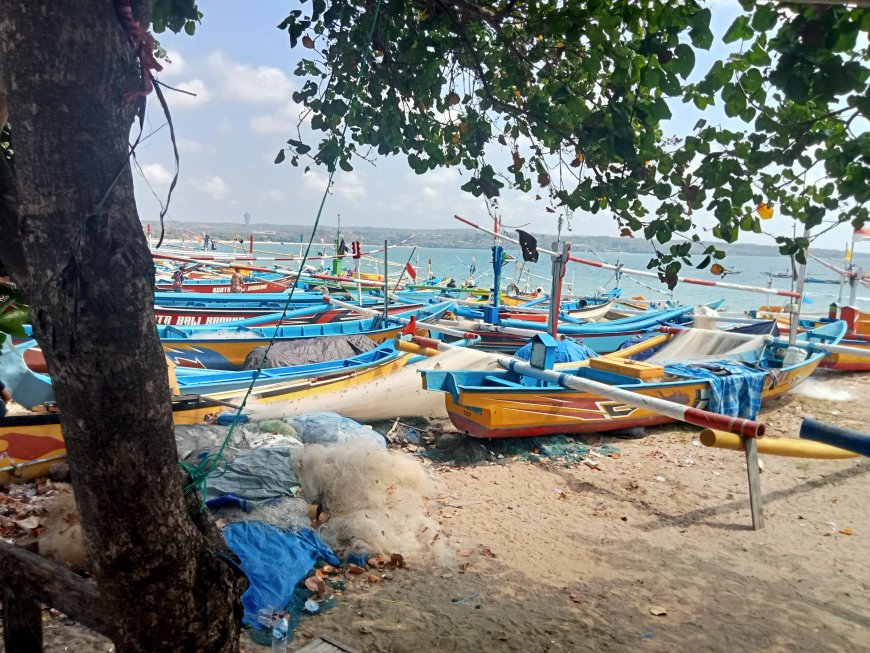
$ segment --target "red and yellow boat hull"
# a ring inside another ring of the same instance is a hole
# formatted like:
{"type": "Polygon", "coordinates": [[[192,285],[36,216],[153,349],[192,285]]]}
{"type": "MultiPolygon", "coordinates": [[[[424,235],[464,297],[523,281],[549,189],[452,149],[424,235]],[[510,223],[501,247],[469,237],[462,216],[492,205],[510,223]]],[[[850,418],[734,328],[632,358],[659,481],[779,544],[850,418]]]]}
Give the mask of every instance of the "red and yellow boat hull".
{"type": "MultiPolygon", "coordinates": [[[[562,434],[578,434],[609,431],[663,424],[674,420],[649,410],[632,406],[589,393],[566,388],[547,387],[537,392],[496,388],[459,388],[458,400],[450,392],[446,396],[446,408],[452,423],[459,429],[475,437],[486,438],[505,438],[562,434]]],[[[709,401],[709,385],[701,380],[687,380],[679,383],[652,384],[643,388],[625,387],[641,394],[700,409],[706,409],[709,401]]],[[[766,379],[762,397],[763,402],[783,394],[804,380],[815,370],[819,363],[817,359],[804,365],[783,372],[777,377],[770,376],[766,379]]]]}

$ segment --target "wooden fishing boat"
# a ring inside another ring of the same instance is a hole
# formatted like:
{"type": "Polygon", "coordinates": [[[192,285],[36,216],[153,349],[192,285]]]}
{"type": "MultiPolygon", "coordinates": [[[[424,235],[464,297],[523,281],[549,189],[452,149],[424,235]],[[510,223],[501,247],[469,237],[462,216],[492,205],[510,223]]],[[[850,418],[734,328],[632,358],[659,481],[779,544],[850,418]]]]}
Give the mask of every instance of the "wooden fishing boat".
{"type": "Polygon", "coordinates": [[[174,367],[175,379],[180,392],[187,394],[196,394],[224,399],[242,396],[251,386],[258,397],[267,397],[277,400],[284,399],[286,393],[293,394],[301,387],[311,387],[315,384],[330,383],[338,379],[356,377],[366,371],[391,365],[409,357],[395,346],[395,339],[390,339],[371,350],[348,358],[308,364],[253,370],[237,370],[233,371],[174,367]]]}
{"type": "MultiPolygon", "coordinates": [[[[693,309],[692,307],[680,307],[670,309],[643,313],[614,320],[585,324],[559,323],[558,334],[581,339],[585,345],[595,352],[601,354],[612,352],[617,350],[632,338],[649,336],[650,332],[665,323],[681,323],[686,320],[693,309]]],[[[546,323],[525,322],[511,319],[502,320],[496,325],[490,325],[478,320],[464,320],[450,321],[442,319],[441,323],[452,328],[478,335],[481,341],[475,347],[487,351],[511,353],[526,344],[535,332],[542,332],[546,330],[546,323]]]]}
{"type": "Polygon", "coordinates": [[[444,352],[424,353],[404,341],[396,345],[412,354],[403,366],[388,373],[367,376],[364,382],[348,382],[336,387],[337,392],[326,392],[317,387],[308,392],[297,392],[287,400],[271,397],[263,401],[255,397],[245,405],[253,419],[272,419],[300,413],[330,411],[363,422],[412,417],[447,418],[445,403],[440,393],[425,391],[420,382],[420,371],[441,368],[471,370],[499,369],[494,355],[468,347],[455,348],[444,352]]]}
{"type": "MultiPolygon", "coordinates": [[[[286,303],[286,298],[284,303],[276,307],[274,302],[266,302],[267,308],[214,307],[209,305],[202,306],[170,307],[158,305],[154,307],[156,325],[190,326],[225,324],[231,322],[270,315],[274,316],[274,320],[263,322],[259,326],[276,326],[286,303]]],[[[337,309],[324,303],[321,297],[319,304],[291,305],[290,309],[281,321],[282,325],[307,324],[326,324],[361,319],[361,314],[350,309],[337,309]]],[[[422,308],[422,304],[391,303],[388,307],[388,314],[396,314],[415,309],[422,308]]],[[[372,308],[377,306],[375,298],[364,298],[362,307],[372,308]]]]}
{"type": "MultiPolygon", "coordinates": [[[[613,309],[613,302],[596,298],[565,301],[560,307],[559,320],[572,323],[592,322],[605,316],[613,309]]],[[[498,314],[498,323],[502,325],[505,321],[516,322],[518,327],[523,322],[546,323],[550,312],[546,309],[528,308],[521,306],[500,306],[498,314]]],[[[463,318],[484,320],[484,307],[457,304],[453,311],[458,316],[463,318]]]]}
{"type": "MultiPolygon", "coordinates": [[[[455,427],[476,437],[493,438],[597,432],[660,424],[672,419],[645,408],[639,408],[592,393],[575,390],[510,371],[476,372],[432,370],[423,372],[425,389],[445,392],[446,409],[455,427]]],[[[650,346],[642,343],[618,353],[559,368],[559,372],[597,381],[639,394],[666,400],[676,404],[717,412],[713,403],[718,391],[715,379],[704,378],[701,372],[694,377],[687,367],[699,372],[699,364],[676,367],[667,362],[668,348],[674,346],[680,335],[646,362],[633,359],[650,346]]],[[[784,393],[801,382],[814,371],[827,353],[813,347],[813,343],[838,344],[847,330],[844,322],[834,322],[800,334],[798,342],[809,354],[802,360],[794,363],[783,358],[788,343],[759,336],[764,344],[738,354],[722,355],[723,360],[745,363],[745,375],[755,374],[752,383],[762,384],[761,399],[766,400],[784,393]]]]}
{"type": "MultiPolygon", "coordinates": [[[[266,344],[273,339],[277,342],[335,335],[366,335],[377,343],[397,336],[404,327],[404,323],[380,317],[324,324],[308,324],[288,326],[264,327],[239,326],[237,322],[225,325],[184,327],[164,326],[157,327],[166,355],[174,363],[180,366],[227,370],[240,369],[247,356],[255,347],[266,344]]],[[[451,306],[451,301],[398,313],[390,317],[405,319],[416,317],[422,333],[426,332],[425,323],[437,322],[451,306]]]]}
{"type": "MultiPolygon", "coordinates": [[[[231,291],[229,278],[209,278],[207,279],[186,279],[182,285],[182,293],[188,292],[229,294],[231,291]]],[[[256,277],[245,280],[244,293],[276,293],[286,291],[292,283],[292,278],[288,276],[280,276],[274,280],[269,280],[256,277]]],[[[156,284],[156,288],[161,291],[173,291],[173,286],[171,280],[167,281],[159,279],[156,284]]]]}
{"type": "MultiPolygon", "coordinates": [[[[57,412],[45,411],[0,418],[0,485],[23,482],[46,476],[53,464],[66,460],[66,449],[57,412]]],[[[211,415],[221,411],[213,403],[196,396],[177,396],[172,399],[173,420],[176,425],[202,423],[211,415]]]]}
{"type": "MultiPolygon", "coordinates": [[[[847,325],[847,333],[839,344],[859,350],[863,350],[866,354],[841,352],[828,354],[819,365],[820,368],[844,372],[857,372],[870,371],[870,314],[864,313],[853,307],[836,307],[832,315],[826,318],[810,318],[800,320],[798,330],[803,331],[839,320],[843,320],[847,325]]],[[[749,315],[754,318],[775,318],[782,329],[789,329],[789,318],[782,307],[774,306],[762,306],[756,311],[749,311],[749,315]]]]}
{"type": "MultiPolygon", "coordinates": [[[[253,391],[245,405],[249,415],[255,419],[275,418],[308,412],[332,411],[362,422],[403,417],[447,417],[443,401],[439,395],[422,390],[419,380],[419,371],[455,364],[467,369],[495,369],[497,365],[493,356],[467,348],[468,340],[445,352],[428,350],[400,340],[389,340],[370,352],[339,361],[264,370],[255,378],[253,391]]],[[[175,368],[178,386],[185,391],[195,391],[216,399],[237,401],[245,394],[253,376],[251,372],[205,372],[175,368]]]]}

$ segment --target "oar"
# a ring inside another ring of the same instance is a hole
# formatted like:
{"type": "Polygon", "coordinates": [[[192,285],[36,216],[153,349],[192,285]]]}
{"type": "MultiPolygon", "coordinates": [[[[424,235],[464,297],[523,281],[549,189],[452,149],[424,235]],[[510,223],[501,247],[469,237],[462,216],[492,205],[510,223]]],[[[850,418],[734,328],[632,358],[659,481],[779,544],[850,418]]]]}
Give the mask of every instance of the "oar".
{"type": "Polygon", "coordinates": [[[646,409],[677,420],[705,428],[724,430],[753,438],[763,436],[766,427],[764,424],[743,418],[730,417],[683,405],[656,397],[648,396],[595,381],[551,370],[540,369],[522,361],[512,360],[500,362],[511,371],[583,392],[598,394],[614,401],[620,401],[629,405],[646,409]]]}
{"type": "MultiPolygon", "coordinates": [[[[795,292],[761,287],[749,286],[718,281],[691,278],[679,276],[678,280],[685,283],[768,294],[790,297],[800,297],[800,294],[795,292]]],[[[568,256],[568,260],[589,266],[611,270],[618,270],[638,276],[659,279],[659,274],[647,271],[631,269],[572,256],[568,256]]],[[[455,214],[454,218],[476,229],[514,243],[519,244],[519,240],[508,237],[503,234],[492,231],[460,216],[455,214]]],[[[537,251],[555,256],[556,252],[538,247],[537,251]]]]}

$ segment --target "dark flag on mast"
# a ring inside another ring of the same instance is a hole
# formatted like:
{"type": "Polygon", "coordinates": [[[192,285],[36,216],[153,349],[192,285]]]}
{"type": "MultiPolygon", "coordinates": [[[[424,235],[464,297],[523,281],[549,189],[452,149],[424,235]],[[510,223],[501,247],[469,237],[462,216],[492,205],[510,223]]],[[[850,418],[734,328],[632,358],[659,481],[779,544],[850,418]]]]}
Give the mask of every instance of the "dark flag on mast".
{"type": "Polygon", "coordinates": [[[527,262],[537,262],[539,258],[539,254],[537,250],[537,241],[533,236],[526,232],[521,230],[517,230],[522,254],[523,260],[527,262]]]}

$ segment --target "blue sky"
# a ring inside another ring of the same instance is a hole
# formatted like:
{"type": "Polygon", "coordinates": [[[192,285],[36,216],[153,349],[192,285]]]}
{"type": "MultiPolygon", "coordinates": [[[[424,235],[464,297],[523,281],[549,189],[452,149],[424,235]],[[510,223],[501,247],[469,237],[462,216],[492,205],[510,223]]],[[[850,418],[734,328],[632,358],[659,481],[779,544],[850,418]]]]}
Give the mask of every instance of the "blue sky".
{"type": "MultiPolygon", "coordinates": [[[[180,177],[167,218],[171,222],[238,222],[242,233],[243,215],[248,212],[255,223],[312,224],[327,181],[325,171],[315,169],[305,175],[302,168],[272,163],[279,148],[296,133],[299,109],[289,96],[302,84],[292,75],[299,55],[290,49],[287,35],[275,27],[297,3],[273,0],[243,2],[228,0],[199,0],[204,17],[194,36],[157,35],[172,61],[159,76],[164,83],[197,93],[196,97],[166,91],[181,154],[180,177]]],[[[458,189],[468,179],[453,169],[442,169],[420,176],[413,174],[402,156],[378,159],[374,166],[358,160],[354,173],[338,172],[323,214],[323,224],[332,226],[340,213],[343,224],[416,228],[457,228],[454,212],[483,223],[489,220],[482,202],[458,189]]],[[[157,219],[161,205],[152,192],[164,199],[174,164],[162,109],[151,94],[145,133],[159,130],[139,146],[137,158],[142,170],[134,173],[140,218],[157,219]]],[[[526,226],[533,231],[555,232],[557,219],[529,196],[505,191],[499,205],[506,224],[526,226]]],[[[714,60],[729,53],[719,39],[740,10],[736,0],[710,1],[717,41],[710,53],[699,53],[695,75],[703,74],[714,60]]],[[[724,113],[713,107],[702,114],[693,106],[672,102],[673,118],[664,128],[679,135],[692,127],[701,115],[713,124],[724,121],[724,113]]],[[[578,213],[573,217],[571,240],[580,241],[583,235],[618,235],[615,223],[601,215],[587,216],[578,213]]],[[[819,245],[839,248],[850,236],[848,227],[842,227],[820,239],[819,245]]],[[[764,224],[768,231],[791,233],[791,221],[776,218],[764,224]]],[[[743,239],[773,245],[771,238],[746,234],[743,239]]],[[[713,222],[696,212],[696,223],[709,226],[713,222]]]]}

